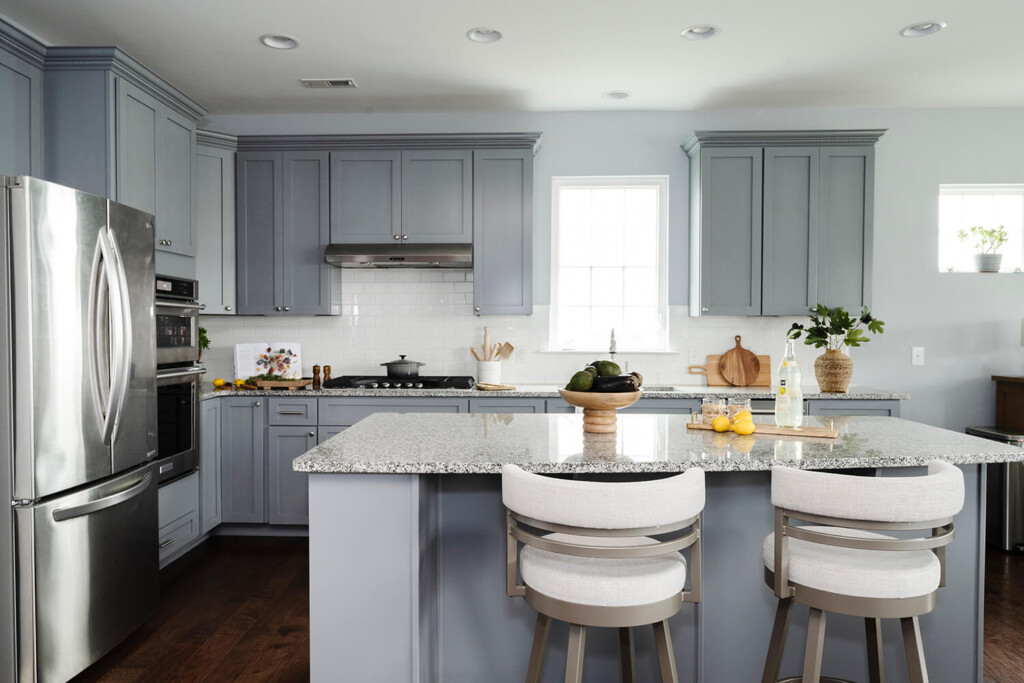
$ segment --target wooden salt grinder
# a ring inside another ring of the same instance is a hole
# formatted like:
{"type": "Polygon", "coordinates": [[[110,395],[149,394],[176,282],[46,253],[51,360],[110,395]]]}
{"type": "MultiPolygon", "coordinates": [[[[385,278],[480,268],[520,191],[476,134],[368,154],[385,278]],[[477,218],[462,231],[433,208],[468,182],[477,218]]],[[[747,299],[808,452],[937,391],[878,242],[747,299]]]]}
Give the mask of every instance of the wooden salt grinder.
{"type": "Polygon", "coordinates": [[[313,372],[312,387],[314,391],[321,390],[321,384],[320,371],[321,369],[319,365],[313,365],[313,372]]]}

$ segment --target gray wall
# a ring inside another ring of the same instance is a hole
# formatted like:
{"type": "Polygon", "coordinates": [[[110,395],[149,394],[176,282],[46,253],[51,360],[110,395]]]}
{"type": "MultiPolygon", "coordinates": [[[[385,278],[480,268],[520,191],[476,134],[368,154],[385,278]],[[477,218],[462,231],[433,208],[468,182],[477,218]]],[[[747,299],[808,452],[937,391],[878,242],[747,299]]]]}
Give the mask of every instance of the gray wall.
{"type": "MultiPolygon", "coordinates": [[[[1020,344],[1020,327],[1024,312],[1024,275],[940,274],[937,267],[937,188],[940,183],[1024,182],[1024,109],[990,109],[751,110],[715,112],[678,112],[457,114],[229,115],[209,117],[208,128],[233,134],[541,131],[545,133],[535,167],[535,302],[548,304],[550,289],[550,180],[557,175],[666,174],[670,175],[670,302],[685,305],[687,298],[687,163],[679,146],[697,129],[889,128],[877,147],[874,292],[873,311],[888,324],[886,335],[853,352],[857,384],[905,390],[913,395],[903,415],[908,418],[955,429],[993,421],[994,401],[991,373],[1024,373],[1024,351],[1020,344]],[[926,366],[910,366],[911,346],[926,347],[926,366]]],[[[698,324],[721,325],[723,321],[701,320],[698,324]]]]}

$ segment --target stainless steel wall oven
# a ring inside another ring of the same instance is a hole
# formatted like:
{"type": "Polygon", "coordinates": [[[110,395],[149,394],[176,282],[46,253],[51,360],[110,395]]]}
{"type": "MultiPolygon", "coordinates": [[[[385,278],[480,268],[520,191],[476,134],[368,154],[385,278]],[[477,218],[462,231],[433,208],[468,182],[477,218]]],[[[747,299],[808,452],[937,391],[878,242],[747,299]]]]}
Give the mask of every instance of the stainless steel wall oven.
{"type": "Polygon", "coordinates": [[[156,280],[156,297],[155,302],[157,362],[158,366],[170,364],[199,362],[199,313],[206,307],[197,302],[198,290],[198,281],[157,275],[156,280]]]}

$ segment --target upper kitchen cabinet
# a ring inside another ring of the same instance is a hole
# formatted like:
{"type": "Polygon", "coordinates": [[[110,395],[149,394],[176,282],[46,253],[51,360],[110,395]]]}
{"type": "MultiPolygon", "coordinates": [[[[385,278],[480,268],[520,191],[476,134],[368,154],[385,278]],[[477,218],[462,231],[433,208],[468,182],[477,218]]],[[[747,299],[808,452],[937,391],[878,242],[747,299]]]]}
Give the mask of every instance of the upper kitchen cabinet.
{"type": "Polygon", "coordinates": [[[200,284],[199,295],[206,308],[206,314],[235,314],[236,307],[235,176],[235,154],[236,142],[234,137],[208,131],[198,131],[196,164],[197,190],[195,199],[197,215],[196,222],[196,276],[200,284]]]}
{"type": "Polygon", "coordinates": [[[52,181],[111,198],[155,215],[158,271],[192,276],[197,242],[195,206],[196,186],[196,123],[207,111],[117,48],[87,48],[49,48],[46,59],[46,177],[52,181]]]}
{"type": "Polygon", "coordinates": [[[43,91],[44,46],[6,23],[0,22],[0,175],[43,175],[43,91]]]}
{"type": "Polygon", "coordinates": [[[690,157],[690,315],[804,315],[818,303],[855,310],[870,304],[872,231],[873,226],[874,146],[885,130],[841,130],[837,131],[699,132],[683,147],[690,157]]]}
{"type": "Polygon", "coordinates": [[[237,307],[240,314],[330,314],[330,271],[323,258],[324,249],[329,242],[329,165],[327,152],[245,152],[236,155],[237,283],[237,307]]]}
{"type": "Polygon", "coordinates": [[[473,243],[473,152],[468,150],[412,150],[402,152],[402,241],[422,243],[473,243]]]}
{"type": "Polygon", "coordinates": [[[400,241],[402,226],[402,152],[393,150],[334,151],[330,155],[330,191],[331,213],[330,239],[332,243],[375,244],[400,241]]]}

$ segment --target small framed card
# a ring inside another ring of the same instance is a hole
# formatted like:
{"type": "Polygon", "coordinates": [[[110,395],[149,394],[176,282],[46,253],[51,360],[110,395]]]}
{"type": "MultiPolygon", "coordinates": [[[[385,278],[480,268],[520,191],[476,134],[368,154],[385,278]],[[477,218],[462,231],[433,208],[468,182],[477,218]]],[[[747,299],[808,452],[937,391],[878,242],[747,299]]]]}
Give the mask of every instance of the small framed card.
{"type": "Polygon", "coordinates": [[[235,369],[236,377],[242,379],[257,375],[270,374],[277,375],[284,379],[300,379],[302,375],[301,354],[300,344],[291,342],[271,342],[267,343],[235,344],[235,369]]]}

